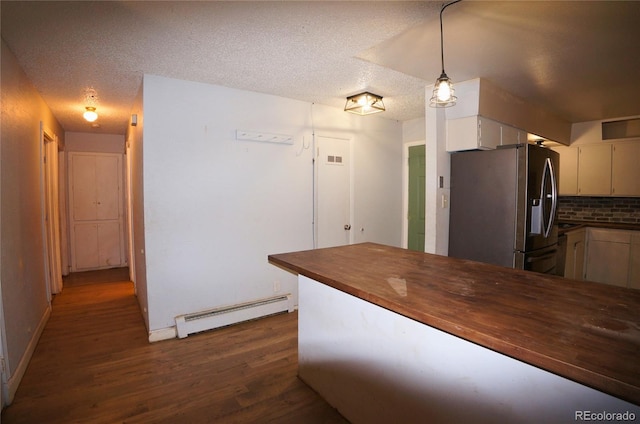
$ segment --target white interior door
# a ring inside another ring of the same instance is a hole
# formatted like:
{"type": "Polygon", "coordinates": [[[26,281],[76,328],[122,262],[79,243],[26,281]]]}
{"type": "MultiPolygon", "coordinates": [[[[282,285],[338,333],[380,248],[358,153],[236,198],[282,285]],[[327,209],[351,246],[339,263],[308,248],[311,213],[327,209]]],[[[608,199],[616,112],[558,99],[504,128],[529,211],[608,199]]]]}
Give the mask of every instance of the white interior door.
{"type": "Polygon", "coordinates": [[[122,155],[117,154],[74,152],[70,154],[69,177],[70,186],[69,190],[71,214],[71,263],[72,271],[77,271],[115,267],[126,265],[124,250],[123,200],[123,180],[122,155]]]}
{"type": "Polygon", "coordinates": [[[318,136],[316,140],[316,172],[317,180],[316,213],[315,221],[316,225],[316,247],[320,248],[344,245],[352,243],[351,190],[351,173],[350,156],[351,144],[349,139],[318,136]]]}

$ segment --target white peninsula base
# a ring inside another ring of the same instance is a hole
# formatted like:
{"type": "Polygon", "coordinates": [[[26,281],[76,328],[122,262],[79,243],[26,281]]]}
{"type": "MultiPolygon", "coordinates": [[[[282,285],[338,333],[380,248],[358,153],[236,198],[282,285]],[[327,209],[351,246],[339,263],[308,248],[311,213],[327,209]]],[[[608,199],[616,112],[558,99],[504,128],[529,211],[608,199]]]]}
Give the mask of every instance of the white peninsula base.
{"type": "Polygon", "coordinates": [[[600,414],[632,414],[640,421],[640,407],[630,403],[428,326],[301,275],[299,279],[299,376],[352,423],[472,423],[563,423],[593,420],[600,414]]]}

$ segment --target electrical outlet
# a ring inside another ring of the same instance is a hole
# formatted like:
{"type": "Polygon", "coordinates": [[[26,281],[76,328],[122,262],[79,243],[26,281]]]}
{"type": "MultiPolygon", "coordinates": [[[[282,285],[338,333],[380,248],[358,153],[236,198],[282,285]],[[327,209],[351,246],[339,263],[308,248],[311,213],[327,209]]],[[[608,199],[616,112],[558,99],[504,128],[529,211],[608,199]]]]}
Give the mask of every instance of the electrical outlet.
{"type": "Polygon", "coordinates": [[[274,293],[277,293],[281,291],[281,283],[278,281],[274,281],[273,284],[273,289],[274,293]]]}

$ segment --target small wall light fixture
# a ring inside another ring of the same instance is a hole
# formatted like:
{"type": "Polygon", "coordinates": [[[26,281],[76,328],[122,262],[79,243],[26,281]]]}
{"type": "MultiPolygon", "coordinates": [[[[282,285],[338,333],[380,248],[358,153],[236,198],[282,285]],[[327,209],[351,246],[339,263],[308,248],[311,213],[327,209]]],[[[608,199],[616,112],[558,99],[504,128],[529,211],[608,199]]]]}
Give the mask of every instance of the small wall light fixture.
{"type": "Polygon", "coordinates": [[[97,120],[98,116],[96,112],[96,108],[91,106],[89,106],[85,107],[86,111],[83,114],[84,119],[89,122],[93,122],[97,120]]]}
{"type": "Polygon", "coordinates": [[[456,105],[457,98],[454,93],[453,83],[447,75],[444,69],[443,37],[442,11],[447,7],[462,0],[454,0],[442,6],[440,13],[440,25],[441,57],[442,71],[440,76],[436,81],[430,103],[430,107],[448,107],[456,105]]]}
{"type": "Polygon", "coordinates": [[[348,97],[347,98],[344,110],[345,111],[360,115],[366,115],[385,111],[385,107],[381,96],[368,92],[364,92],[348,97]]]}

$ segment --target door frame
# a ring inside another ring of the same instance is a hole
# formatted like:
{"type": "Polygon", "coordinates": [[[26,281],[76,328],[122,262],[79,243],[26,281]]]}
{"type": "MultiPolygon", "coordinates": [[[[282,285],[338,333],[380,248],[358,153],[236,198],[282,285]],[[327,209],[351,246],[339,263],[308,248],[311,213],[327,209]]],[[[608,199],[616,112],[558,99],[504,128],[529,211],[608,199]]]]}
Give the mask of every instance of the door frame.
{"type": "Polygon", "coordinates": [[[131,144],[128,138],[125,142],[125,212],[126,226],[127,252],[127,262],[129,269],[129,277],[134,286],[134,293],[137,294],[135,259],[135,248],[133,210],[133,164],[131,155],[132,153],[131,144]]]}
{"type": "Polygon", "coordinates": [[[427,144],[425,140],[407,142],[403,143],[402,156],[403,169],[402,170],[402,231],[401,246],[406,249],[408,246],[408,237],[409,221],[408,217],[409,211],[409,148],[415,146],[427,144]]]}
{"type": "Polygon", "coordinates": [[[59,190],[60,182],[59,178],[58,141],[57,135],[44,126],[44,122],[40,121],[40,153],[41,159],[40,163],[41,193],[42,231],[44,246],[44,257],[45,279],[48,301],[52,301],[52,295],[62,291],[62,272],[61,249],[60,214],[59,190]]]}

